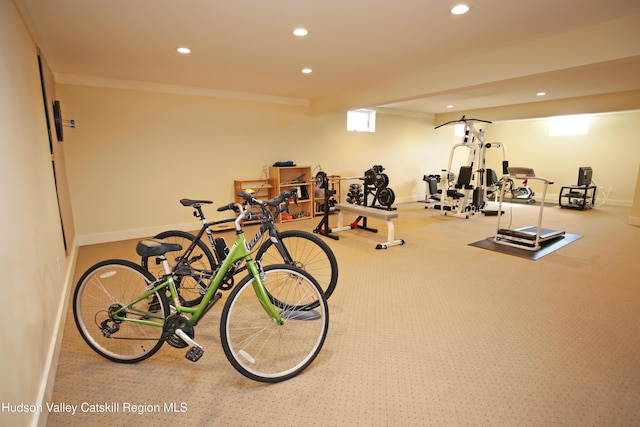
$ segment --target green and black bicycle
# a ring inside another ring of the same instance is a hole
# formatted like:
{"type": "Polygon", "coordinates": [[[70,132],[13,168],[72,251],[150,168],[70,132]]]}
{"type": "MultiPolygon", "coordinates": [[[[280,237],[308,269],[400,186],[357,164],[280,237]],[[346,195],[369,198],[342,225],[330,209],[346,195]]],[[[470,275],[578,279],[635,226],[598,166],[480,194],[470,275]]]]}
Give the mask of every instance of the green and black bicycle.
{"type": "MultiPolygon", "coordinates": [[[[245,221],[260,221],[260,226],[255,235],[248,243],[248,248],[252,250],[256,249],[255,260],[263,265],[276,264],[286,264],[299,267],[310,273],[317,281],[328,299],[334,291],[338,280],[338,265],[335,255],[327,243],[314,234],[300,230],[279,231],[274,221],[283,212],[288,212],[289,200],[297,201],[297,193],[286,191],[267,201],[256,199],[251,192],[243,191],[239,193],[245,205],[249,205],[256,209],[248,211],[245,221]]],[[[202,206],[213,202],[207,200],[180,199],[182,206],[193,208],[195,217],[201,221],[202,225],[197,235],[178,230],[165,231],[154,236],[167,242],[180,244],[184,250],[171,253],[168,257],[176,275],[176,286],[183,305],[188,306],[198,304],[206,291],[207,285],[217,269],[224,261],[229,251],[225,239],[221,237],[216,237],[216,228],[235,220],[231,218],[209,222],[205,217],[202,206]]],[[[240,264],[229,267],[220,289],[231,289],[234,284],[234,276],[246,270],[246,265],[240,264]]],[[[141,262],[142,266],[157,276],[164,274],[164,270],[143,256],[141,262]]]]}
{"type": "Polygon", "coordinates": [[[116,362],[133,363],[147,359],[158,351],[165,342],[176,348],[189,348],[185,357],[195,363],[204,353],[203,347],[195,341],[195,327],[212,306],[222,295],[219,290],[229,271],[240,262],[245,263],[248,274],[234,286],[223,307],[220,325],[221,344],[229,361],[241,374],[256,381],[277,382],[291,378],[302,372],[316,357],[324,344],[329,324],[329,312],[325,296],[317,281],[306,271],[294,265],[276,264],[262,267],[254,261],[242,228],[242,222],[249,214],[249,207],[233,203],[217,210],[235,210],[238,215],[235,221],[236,239],[224,260],[218,267],[198,302],[189,307],[182,304],[175,278],[180,276],[171,267],[165,254],[182,250],[181,245],[157,239],[141,240],[135,249],[142,258],[158,258],[166,273],[157,278],[138,264],[125,260],[114,259],[100,262],[88,269],[79,280],[73,296],[73,313],[79,332],[88,345],[101,356],[116,362]]]}

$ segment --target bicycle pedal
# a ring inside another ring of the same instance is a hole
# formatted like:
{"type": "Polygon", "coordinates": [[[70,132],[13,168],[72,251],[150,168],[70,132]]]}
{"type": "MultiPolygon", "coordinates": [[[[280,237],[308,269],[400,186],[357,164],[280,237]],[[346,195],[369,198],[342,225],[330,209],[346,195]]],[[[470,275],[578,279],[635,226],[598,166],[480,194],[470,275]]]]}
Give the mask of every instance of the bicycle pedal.
{"type": "Polygon", "coordinates": [[[193,362],[197,362],[202,356],[204,352],[203,348],[195,346],[192,346],[187,352],[185,356],[185,358],[193,362]]]}

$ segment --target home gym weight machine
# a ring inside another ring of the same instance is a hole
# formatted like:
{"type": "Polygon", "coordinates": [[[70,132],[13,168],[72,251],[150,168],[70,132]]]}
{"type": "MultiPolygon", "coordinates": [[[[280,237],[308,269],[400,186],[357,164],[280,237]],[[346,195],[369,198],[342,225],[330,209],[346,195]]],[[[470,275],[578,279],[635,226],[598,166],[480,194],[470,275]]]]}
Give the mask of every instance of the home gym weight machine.
{"type": "MultiPolygon", "coordinates": [[[[323,190],[324,195],[323,214],[321,221],[313,231],[316,233],[338,240],[338,237],[331,235],[331,228],[329,227],[330,201],[336,192],[329,188],[329,181],[338,180],[358,180],[363,182],[364,186],[364,192],[362,192],[360,184],[351,184],[346,202],[353,204],[361,205],[365,207],[381,209],[390,211],[397,209],[392,206],[395,201],[395,192],[388,186],[389,182],[388,175],[384,173],[384,167],[380,165],[375,165],[365,172],[363,177],[333,177],[329,176],[323,171],[317,171],[315,178],[315,183],[317,188],[323,190]]],[[[377,233],[377,229],[372,229],[367,226],[367,218],[364,216],[359,216],[351,225],[352,228],[360,228],[377,233]]]]}
{"type": "MultiPolygon", "coordinates": [[[[475,123],[492,123],[491,121],[476,119],[468,119],[463,115],[459,120],[452,121],[439,125],[435,129],[449,125],[464,124],[465,128],[462,142],[454,145],[451,150],[447,169],[443,171],[447,181],[446,191],[438,190],[439,200],[432,194],[429,199],[435,199],[434,209],[442,210],[444,215],[453,212],[453,216],[465,218],[482,211],[487,214],[494,211],[483,211],[486,203],[488,190],[496,185],[496,173],[491,169],[487,169],[486,158],[487,149],[494,148],[502,149],[502,164],[503,174],[507,173],[508,162],[506,158],[506,148],[502,142],[485,142],[485,130],[477,129],[475,123]],[[461,148],[468,149],[468,154],[466,164],[460,167],[457,177],[452,170],[456,150],[461,148]]],[[[433,188],[433,178],[426,182],[431,186],[430,193],[433,188]]]]}

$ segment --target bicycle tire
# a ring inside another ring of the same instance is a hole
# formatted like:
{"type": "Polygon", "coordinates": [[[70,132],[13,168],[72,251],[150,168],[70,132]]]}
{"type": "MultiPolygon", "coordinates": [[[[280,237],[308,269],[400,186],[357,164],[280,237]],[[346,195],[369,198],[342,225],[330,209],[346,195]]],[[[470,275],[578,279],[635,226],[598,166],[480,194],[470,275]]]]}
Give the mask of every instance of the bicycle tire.
{"type": "Polygon", "coordinates": [[[285,259],[272,239],[266,239],[257,252],[255,259],[263,265],[278,264],[284,263],[296,266],[310,273],[319,284],[327,300],[335,290],[338,278],[338,264],[334,253],[324,240],[311,233],[299,230],[287,230],[277,233],[277,237],[285,246],[292,260],[285,259]]]}
{"type": "Polygon", "coordinates": [[[161,291],[154,293],[148,298],[137,303],[126,315],[142,320],[155,320],[158,326],[143,325],[131,322],[109,322],[109,311],[112,307],[125,305],[144,293],[147,285],[155,280],[151,273],[129,260],[105,260],[92,266],[82,275],[75,288],[73,300],[73,311],[75,323],[84,341],[96,352],[107,359],[122,363],[136,363],[148,358],[157,352],[164,343],[162,336],[164,320],[170,313],[169,304],[165,293],[161,291]]]}
{"type": "Polygon", "coordinates": [[[221,343],[227,358],[234,368],[244,376],[256,381],[272,383],[283,381],[296,376],[311,364],[320,352],[326,338],[329,324],[329,311],[324,293],[314,278],[306,271],[292,265],[269,265],[264,268],[264,281],[273,289],[279,289],[279,293],[275,295],[280,301],[287,299],[294,293],[298,295],[296,306],[300,307],[318,301],[317,307],[312,310],[297,310],[290,307],[279,307],[278,310],[284,322],[282,325],[276,323],[266,313],[253,289],[253,277],[249,275],[242,279],[231,292],[223,309],[220,324],[221,343]]]}
{"type": "MultiPolygon", "coordinates": [[[[187,232],[176,230],[170,230],[157,234],[154,238],[161,239],[169,243],[178,243],[183,247],[183,252],[173,252],[165,254],[175,275],[176,287],[181,298],[181,303],[188,308],[200,303],[205,292],[217,263],[211,251],[201,239],[196,240],[196,236],[187,232]],[[197,244],[189,255],[189,261],[185,262],[183,258],[186,251],[195,239],[197,244]]],[[[142,257],[141,265],[157,277],[161,277],[165,272],[162,266],[149,265],[148,258],[142,257]]]]}

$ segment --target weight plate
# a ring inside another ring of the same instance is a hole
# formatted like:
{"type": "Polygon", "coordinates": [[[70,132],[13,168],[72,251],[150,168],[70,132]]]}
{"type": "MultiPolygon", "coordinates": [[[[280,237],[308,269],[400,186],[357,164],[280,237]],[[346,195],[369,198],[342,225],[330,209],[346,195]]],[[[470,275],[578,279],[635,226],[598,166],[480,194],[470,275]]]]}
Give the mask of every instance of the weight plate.
{"type": "Polygon", "coordinates": [[[390,188],[386,187],[379,190],[378,196],[378,200],[380,204],[388,208],[392,206],[395,201],[395,196],[394,191],[390,188]]]}
{"type": "Polygon", "coordinates": [[[376,173],[371,169],[370,169],[365,172],[364,183],[367,185],[374,185],[376,181],[376,173]]]}
{"type": "Polygon", "coordinates": [[[388,175],[383,173],[381,174],[376,176],[375,187],[378,188],[384,188],[388,187],[389,181],[388,175]]]}
{"type": "Polygon", "coordinates": [[[318,188],[327,189],[328,187],[328,181],[326,173],[322,171],[318,171],[316,175],[316,185],[318,188]]]}

